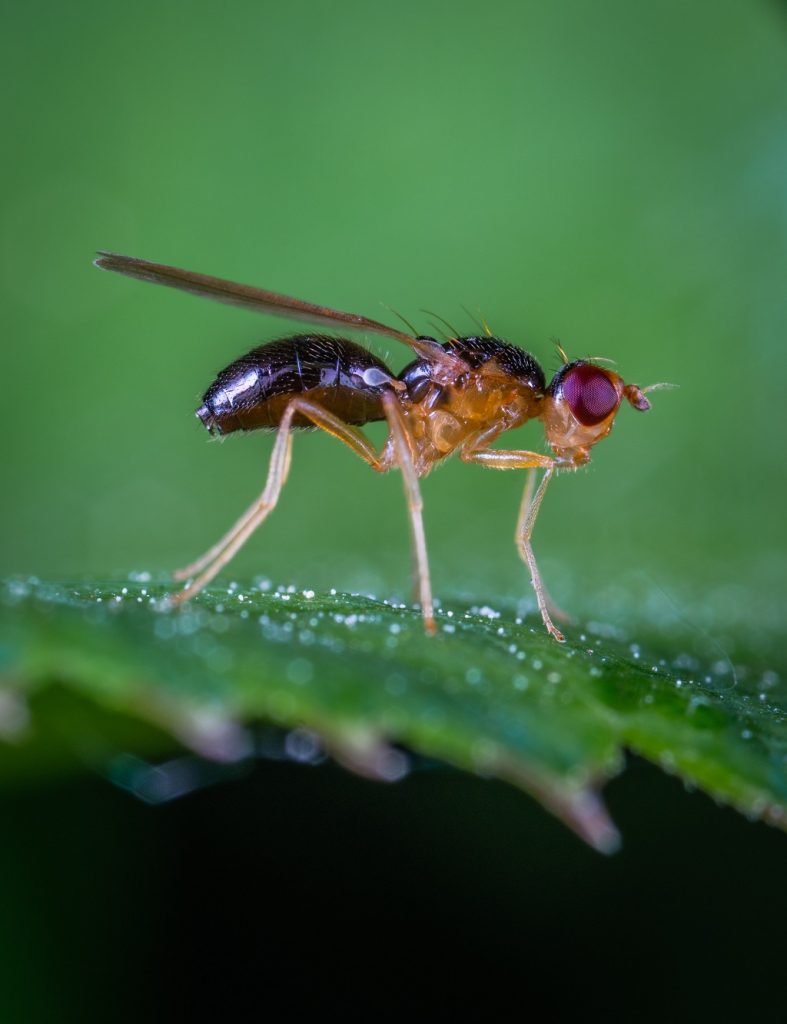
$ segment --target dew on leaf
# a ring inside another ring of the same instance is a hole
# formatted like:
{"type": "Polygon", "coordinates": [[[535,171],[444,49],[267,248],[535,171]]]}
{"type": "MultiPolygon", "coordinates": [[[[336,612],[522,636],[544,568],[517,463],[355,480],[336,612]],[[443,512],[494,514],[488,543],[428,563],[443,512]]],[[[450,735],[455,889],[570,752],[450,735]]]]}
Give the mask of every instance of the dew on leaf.
{"type": "Polygon", "coordinates": [[[385,680],[385,688],[391,695],[398,696],[402,695],[407,690],[407,678],[403,675],[399,673],[390,673],[385,680]]]}
{"type": "MultiPolygon", "coordinates": [[[[441,636],[437,642],[423,637],[418,610],[398,602],[320,593],[293,587],[209,587],[186,609],[153,615],[147,602],[161,602],[170,585],[139,585],[129,578],[113,586],[44,584],[25,579],[1,587],[0,652],[5,682],[42,686],[55,677],[79,686],[80,697],[147,719],[204,756],[236,765],[250,748],[245,718],[274,721],[324,737],[329,750],[347,734],[348,720],[367,738],[361,754],[349,739],[345,758],[376,778],[396,778],[409,767],[398,743],[459,766],[506,776],[548,803],[552,786],[564,817],[577,779],[608,777],[611,753],[627,746],[711,791],[774,821],[787,806],[785,714],[781,677],[773,666],[740,636],[735,659],[745,667],[733,690],[733,669],[722,659],[699,658],[683,643],[674,655],[684,668],[672,669],[668,635],[663,642],[649,617],[638,632],[594,624],[601,634],[591,650],[554,645],[533,614],[529,624],[514,621],[515,602],[472,606],[461,600],[440,615],[441,636]],[[533,788],[532,778],[546,779],[547,789],[533,788]],[[525,658],[534,670],[525,676],[519,669],[525,658]]],[[[157,765],[138,764],[139,790],[178,793],[191,775],[199,783],[198,757],[184,767],[175,764],[167,781],[161,782],[157,765]]]]}
{"type": "Polygon", "coordinates": [[[410,762],[405,752],[392,747],[384,747],[377,755],[375,759],[375,774],[383,781],[392,783],[400,781],[409,773],[410,762]]]}
{"type": "Polygon", "coordinates": [[[300,763],[314,764],[322,757],[322,749],[319,738],[315,733],[303,728],[297,728],[287,733],[284,744],[286,753],[289,758],[300,763]]]}

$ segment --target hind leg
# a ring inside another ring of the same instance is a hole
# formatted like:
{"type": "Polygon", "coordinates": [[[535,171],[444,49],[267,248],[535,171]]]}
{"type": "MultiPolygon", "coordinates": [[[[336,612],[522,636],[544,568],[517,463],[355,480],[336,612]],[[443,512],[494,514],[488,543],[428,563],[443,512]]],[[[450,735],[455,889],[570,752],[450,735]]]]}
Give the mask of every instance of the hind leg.
{"type": "Polygon", "coordinates": [[[291,430],[293,417],[298,413],[307,418],[316,426],[340,440],[375,469],[381,470],[380,461],[368,439],[358,430],[342,421],[316,403],[300,398],[294,398],[287,408],[280,423],[269,465],[267,481],[262,493],[221,540],[193,563],[174,574],[176,579],[193,579],[185,589],[171,597],[170,602],[177,605],[188,600],[205,587],[232,558],[275,507],[288,474],[291,460],[292,436],[291,430]]]}

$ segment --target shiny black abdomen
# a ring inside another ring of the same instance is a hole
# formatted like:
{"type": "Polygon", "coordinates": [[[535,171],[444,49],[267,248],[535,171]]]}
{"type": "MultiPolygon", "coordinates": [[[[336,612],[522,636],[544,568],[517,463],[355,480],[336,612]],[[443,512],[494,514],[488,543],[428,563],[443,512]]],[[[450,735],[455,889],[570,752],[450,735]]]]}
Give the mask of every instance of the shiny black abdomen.
{"type": "MultiPolygon", "coordinates": [[[[392,374],[382,361],[362,347],[346,339],[313,334],[288,337],[259,346],[222,370],[206,393],[197,415],[212,433],[221,435],[240,430],[271,429],[278,426],[290,399],[303,394],[348,423],[358,425],[385,418],[381,395],[391,388],[392,374]]],[[[309,427],[314,424],[297,413],[292,424],[296,427],[309,427]]]]}
{"type": "MultiPolygon", "coordinates": [[[[540,394],[544,392],[546,384],[544,373],[539,364],[531,354],[516,346],[497,338],[489,336],[470,336],[446,341],[442,348],[462,358],[472,369],[477,369],[493,359],[502,373],[515,379],[540,394]]],[[[430,366],[426,360],[420,359],[414,361],[404,368],[398,376],[399,380],[406,384],[410,398],[414,401],[419,401],[430,382],[430,366]]]]}

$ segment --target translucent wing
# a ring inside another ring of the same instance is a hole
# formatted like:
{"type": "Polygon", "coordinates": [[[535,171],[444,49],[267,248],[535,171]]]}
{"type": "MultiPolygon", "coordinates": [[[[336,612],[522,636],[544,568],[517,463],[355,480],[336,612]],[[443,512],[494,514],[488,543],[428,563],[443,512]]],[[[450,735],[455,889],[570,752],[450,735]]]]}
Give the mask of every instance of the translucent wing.
{"type": "Polygon", "coordinates": [[[214,277],[136,258],[100,251],[95,263],[97,267],[142,280],[174,288],[230,305],[324,326],[336,326],[385,335],[408,345],[420,356],[431,361],[446,364],[456,362],[437,342],[419,339],[366,317],[339,311],[252,286],[240,284],[214,277]]]}

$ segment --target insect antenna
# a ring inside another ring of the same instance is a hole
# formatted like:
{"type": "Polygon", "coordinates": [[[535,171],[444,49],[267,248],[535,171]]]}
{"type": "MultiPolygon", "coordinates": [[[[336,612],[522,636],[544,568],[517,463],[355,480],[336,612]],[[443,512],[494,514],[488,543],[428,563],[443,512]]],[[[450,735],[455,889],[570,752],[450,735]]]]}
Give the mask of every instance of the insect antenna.
{"type": "Polygon", "coordinates": [[[667,382],[660,382],[641,388],[642,394],[656,390],[669,389],[676,389],[680,387],[680,385],[667,382]]]}

